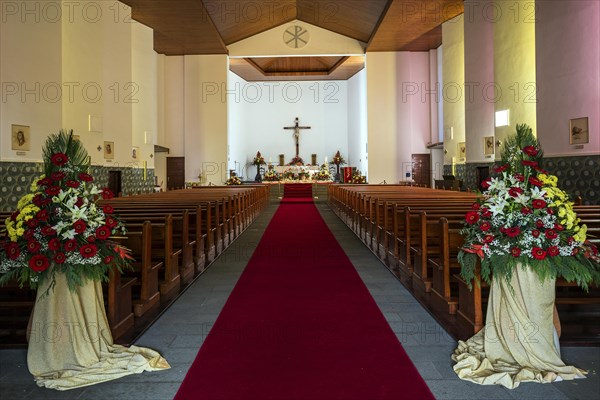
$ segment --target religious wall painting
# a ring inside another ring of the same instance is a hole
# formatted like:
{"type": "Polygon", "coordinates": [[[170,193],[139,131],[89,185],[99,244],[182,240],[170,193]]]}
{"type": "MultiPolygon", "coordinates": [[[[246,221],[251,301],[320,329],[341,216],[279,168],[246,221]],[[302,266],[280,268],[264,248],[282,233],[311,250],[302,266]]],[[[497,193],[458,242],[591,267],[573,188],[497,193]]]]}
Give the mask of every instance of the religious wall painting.
{"type": "Polygon", "coordinates": [[[466,157],[466,143],[464,142],[459,142],[458,145],[457,149],[458,151],[458,158],[460,161],[464,161],[466,157]]]}
{"type": "Polygon", "coordinates": [[[23,125],[11,125],[11,140],[12,150],[23,151],[30,151],[30,127],[23,125]]]}
{"type": "Polygon", "coordinates": [[[573,145],[584,144],[589,143],[589,130],[588,117],[584,117],[580,118],[570,119],[570,124],[569,143],[573,145]]]}
{"type": "Polygon", "coordinates": [[[114,159],[114,153],[115,149],[114,146],[114,142],[104,141],[104,158],[107,159],[114,159]]]}
{"type": "Polygon", "coordinates": [[[483,145],[484,155],[493,155],[494,153],[494,136],[488,136],[483,138],[483,145]]]}

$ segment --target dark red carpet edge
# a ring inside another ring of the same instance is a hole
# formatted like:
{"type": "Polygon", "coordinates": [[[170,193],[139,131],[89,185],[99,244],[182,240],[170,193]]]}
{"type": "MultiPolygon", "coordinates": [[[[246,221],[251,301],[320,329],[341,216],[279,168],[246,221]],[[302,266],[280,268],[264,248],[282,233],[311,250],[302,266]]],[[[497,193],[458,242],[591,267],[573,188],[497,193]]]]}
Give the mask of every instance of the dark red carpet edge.
{"type": "Polygon", "coordinates": [[[310,198],[287,201],[285,197],[187,374],[176,396],[175,400],[224,399],[332,400],[337,399],[373,400],[378,399],[434,399],[432,394],[410,360],[351,263],[322,219],[310,198]]]}

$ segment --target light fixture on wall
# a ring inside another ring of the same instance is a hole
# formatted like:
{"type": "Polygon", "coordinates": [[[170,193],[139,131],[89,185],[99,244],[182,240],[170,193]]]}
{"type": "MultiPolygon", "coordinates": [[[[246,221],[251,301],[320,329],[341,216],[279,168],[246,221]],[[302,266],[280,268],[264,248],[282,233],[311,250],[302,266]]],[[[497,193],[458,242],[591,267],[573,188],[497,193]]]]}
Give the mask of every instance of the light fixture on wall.
{"type": "Polygon", "coordinates": [[[498,127],[509,126],[509,110],[507,109],[505,110],[500,110],[495,112],[495,127],[498,127]]]}

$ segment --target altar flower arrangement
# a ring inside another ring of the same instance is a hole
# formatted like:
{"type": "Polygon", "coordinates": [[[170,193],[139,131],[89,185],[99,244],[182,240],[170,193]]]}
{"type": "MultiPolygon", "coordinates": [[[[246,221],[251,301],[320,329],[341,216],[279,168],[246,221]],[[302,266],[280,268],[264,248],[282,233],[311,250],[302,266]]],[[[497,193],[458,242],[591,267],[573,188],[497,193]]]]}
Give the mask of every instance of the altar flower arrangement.
{"type": "Polygon", "coordinates": [[[264,176],[264,180],[267,181],[273,182],[281,180],[279,175],[274,169],[270,168],[265,174],[264,176]]]}
{"type": "Polygon", "coordinates": [[[332,178],[326,164],[322,164],[320,167],[319,171],[313,175],[313,179],[316,181],[332,181],[332,178]]]}
{"type": "Polygon", "coordinates": [[[241,185],[242,183],[239,177],[235,176],[232,176],[224,183],[229,186],[230,185],[241,185]]]}
{"type": "Polygon", "coordinates": [[[337,165],[337,166],[346,164],[346,162],[342,156],[341,155],[339,150],[338,150],[330,162],[331,165],[337,165]]]}
{"type": "Polygon", "coordinates": [[[490,284],[493,278],[505,278],[509,283],[514,269],[520,263],[533,269],[541,279],[561,277],[587,290],[589,283],[600,283],[600,260],[597,249],[586,237],[587,226],[580,223],[567,194],[558,187],[558,179],[540,167],[543,151],[528,125],[517,125],[516,135],[507,139],[503,148],[501,164],[494,168],[495,175],[482,183],[484,192],[466,215],[465,225],[461,232],[466,238],[458,257],[462,270],[461,274],[468,283],[474,279],[477,258],[481,263],[481,278],[490,284]]]}
{"type": "Polygon", "coordinates": [[[352,177],[352,183],[355,184],[365,184],[366,182],[366,177],[362,175],[360,171],[358,170],[356,170],[352,177]]]}
{"type": "Polygon", "coordinates": [[[252,164],[256,166],[264,165],[266,164],[263,156],[262,156],[260,151],[259,150],[256,154],[256,155],[253,160],[252,164]]]}
{"type": "Polygon", "coordinates": [[[48,138],[43,148],[44,174],[31,184],[30,191],[19,200],[16,211],[5,222],[5,229],[0,237],[0,285],[16,278],[21,286],[27,283],[33,290],[48,279],[52,289],[57,272],[64,274],[71,291],[91,280],[107,281],[109,271],[114,267],[120,272],[130,264],[127,250],[111,240],[112,236],[126,234],[125,228],[114,213],[113,208],[109,204],[97,205],[99,199],[109,199],[114,196],[108,188],[99,189],[93,182],[93,177],[87,173],[89,166],[88,155],[81,142],[73,139],[73,132],[61,131],[48,138]]]}
{"type": "Polygon", "coordinates": [[[292,166],[293,165],[304,165],[304,163],[303,159],[299,156],[295,156],[290,162],[288,165],[292,166]]]}

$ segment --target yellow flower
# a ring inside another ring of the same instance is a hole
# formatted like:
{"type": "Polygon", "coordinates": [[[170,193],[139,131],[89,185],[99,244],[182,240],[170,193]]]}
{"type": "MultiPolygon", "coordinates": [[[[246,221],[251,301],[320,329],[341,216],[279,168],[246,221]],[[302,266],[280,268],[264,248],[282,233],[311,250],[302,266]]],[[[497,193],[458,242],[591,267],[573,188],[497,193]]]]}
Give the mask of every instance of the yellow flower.
{"type": "Polygon", "coordinates": [[[581,228],[577,230],[577,232],[573,237],[576,241],[580,242],[584,242],[586,239],[587,226],[584,224],[580,227],[578,227],[576,228],[581,228]]]}

